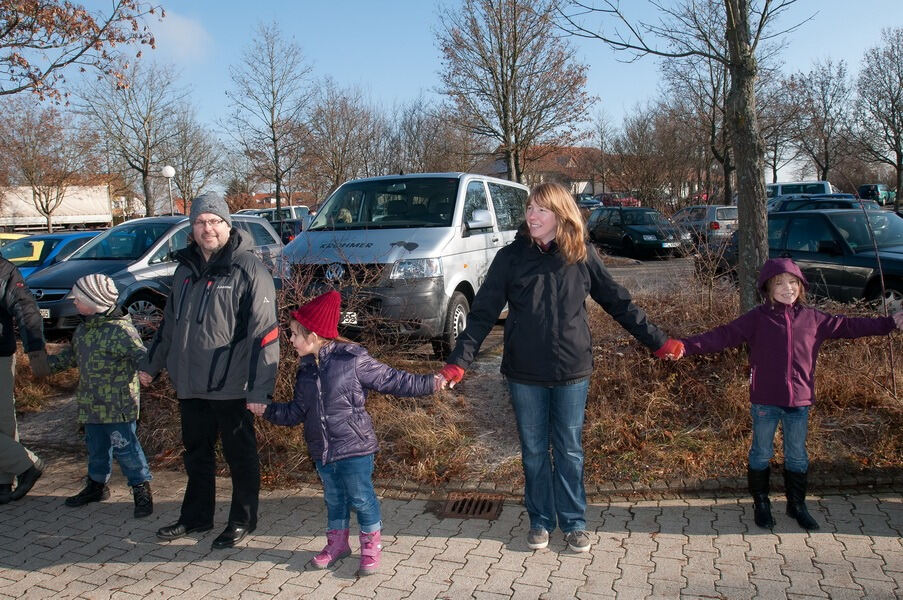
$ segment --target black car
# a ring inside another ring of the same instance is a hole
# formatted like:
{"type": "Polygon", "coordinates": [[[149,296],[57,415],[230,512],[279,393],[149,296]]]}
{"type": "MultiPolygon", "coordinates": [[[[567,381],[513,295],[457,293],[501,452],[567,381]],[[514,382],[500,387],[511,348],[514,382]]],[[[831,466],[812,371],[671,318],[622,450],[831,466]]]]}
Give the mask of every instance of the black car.
{"type": "Polygon", "coordinates": [[[771,212],[778,212],[806,210],[849,209],[863,207],[867,210],[879,209],[880,205],[873,200],[862,200],[851,194],[819,194],[817,195],[800,195],[784,197],[773,205],[771,212]]]}
{"type": "Polygon", "coordinates": [[[689,250],[691,243],[691,234],[679,228],[665,216],[652,208],[628,207],[599,207],[592,212],[587,222],[588,233],[591,240],[601,245],[633,256],[646,255],[676,255],[689,250]]]}
{"type": "MultiPolygon", "coordinates": [[[[873,210],[864,213],[859,209],[834,209],[834,210],[775,212],[768,214],[769,257],[790,257],[797,263],[809,281],[811,294],[844,302],[862,299],[876,300],[882,296],[878,267],[879,256],[885,282],[884,297],[892,311],[903,309],[903,219],[887,211],[873,210]],[[873,238],[866,223],[866,214],[873,234],[873,238]]],[[[736,244],[732,243],[725,257],[730,268],[736,267],[737,259],[736,244]]]]}

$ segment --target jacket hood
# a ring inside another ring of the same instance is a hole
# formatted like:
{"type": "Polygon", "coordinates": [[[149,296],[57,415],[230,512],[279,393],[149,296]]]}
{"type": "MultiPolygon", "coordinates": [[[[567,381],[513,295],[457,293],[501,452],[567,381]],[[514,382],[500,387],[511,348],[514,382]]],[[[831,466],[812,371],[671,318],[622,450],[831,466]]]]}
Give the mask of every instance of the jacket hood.
{"type": "Polygon", "coordinates": [[[794,261],[788,258],[777,258],[770,259],[764,263],[760,270],[757,282],[757,287],[763,294],[767,294],[765,287],[766,282],[773,277],[783,273],[788,273],[798,278],[802,283],[804,289],[808,289],[809,285],[807,279],[794,261]]]}

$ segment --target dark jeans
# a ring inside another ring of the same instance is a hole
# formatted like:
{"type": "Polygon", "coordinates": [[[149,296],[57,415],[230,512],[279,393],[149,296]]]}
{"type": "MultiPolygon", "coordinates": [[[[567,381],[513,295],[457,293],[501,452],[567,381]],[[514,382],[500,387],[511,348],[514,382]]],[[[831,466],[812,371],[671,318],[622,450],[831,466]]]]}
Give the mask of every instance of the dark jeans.
{"type": "Polygon", "coordinates": [[[224,400],[184,399],[179,401],[181,414],[182,436],[184,448],[183,457],[188,479],[179,521],[189,527],[212,524],[215,506],[215,477],[216,473],[215,446],[218,437],[222,440],[223,453],[229,466],[232,482],[232,501],[229,516],[229,523],[239,526],[256,527],[260,484],[259,460],[252,413],[246,409],[246,400],[224,400]]]}

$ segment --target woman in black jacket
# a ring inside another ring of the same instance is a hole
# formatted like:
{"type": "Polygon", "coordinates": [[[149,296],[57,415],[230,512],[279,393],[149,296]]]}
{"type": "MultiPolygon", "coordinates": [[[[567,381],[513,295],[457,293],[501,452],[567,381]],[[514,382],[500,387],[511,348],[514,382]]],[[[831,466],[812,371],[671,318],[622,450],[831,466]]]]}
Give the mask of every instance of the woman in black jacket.
{"type": "Polygon", "coordinates": [[[547,547],[549,532],[560,526],[572,551],[587,552],[591,541],[586,532],[582,432],[587,394],[593,359],[585,300],[589,295],[627,331],[662,358],[678,358],[681,346],[648,321],[644,312],[632,303],[629,293],[611,278],[594,247],[587,242],[584,222],[570,193],[560,184],[548,183],[535,187],[529,196],[525,223],[514,242],[498,252],[477,295],[467,324],[440,375],[451,385],[460,381],[507,302],[509,311],[505,326],[501,372],[506,376],[519,431],[525,480],[525,501],[530,520],[528,545],[532,550],[547,547]]]}

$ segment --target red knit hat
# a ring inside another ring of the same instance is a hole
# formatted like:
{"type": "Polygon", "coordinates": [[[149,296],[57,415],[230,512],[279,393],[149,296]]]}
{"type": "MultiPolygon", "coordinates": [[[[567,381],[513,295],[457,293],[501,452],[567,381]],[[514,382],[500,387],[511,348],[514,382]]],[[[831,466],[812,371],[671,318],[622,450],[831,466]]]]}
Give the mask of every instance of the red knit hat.
{"type": "Polygon", "coordinates": [[[293,318],[310,331],[324,338],[331,339],[338,337],[337,326],[340,314],[341,296],[338,291],[332,290],[316,297],[290,313],[293,318]]]}

